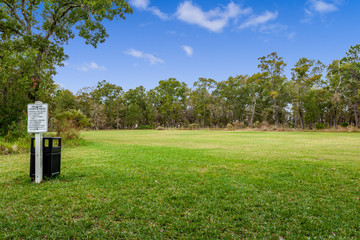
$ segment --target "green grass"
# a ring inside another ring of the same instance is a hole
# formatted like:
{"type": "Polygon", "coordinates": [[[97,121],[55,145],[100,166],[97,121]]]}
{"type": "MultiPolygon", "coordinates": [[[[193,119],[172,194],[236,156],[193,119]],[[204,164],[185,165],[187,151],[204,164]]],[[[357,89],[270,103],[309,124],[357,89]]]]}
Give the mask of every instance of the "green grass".
{"type": "Polygon", "coordinates": [[[270,132],[179,131],[145,131],[96,131],[82,133],[87,142],[76,148],[63,148],[61,174],[58,178],[38,184],[32,183],[29,177],[29,154],[0,156],[0,239],[86,238],[161,239],[282,239],[360,239],[360,133],[270,132]]]}

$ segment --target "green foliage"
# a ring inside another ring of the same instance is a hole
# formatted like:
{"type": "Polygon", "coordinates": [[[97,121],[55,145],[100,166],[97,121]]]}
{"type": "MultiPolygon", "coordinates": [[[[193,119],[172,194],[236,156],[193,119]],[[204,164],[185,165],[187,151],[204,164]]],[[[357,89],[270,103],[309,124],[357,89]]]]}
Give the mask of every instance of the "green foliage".
{"type": "Polygon", "coordinates": [[[272,101],[273,118],[272,120],[276,126],[280,121],[281,109],[287,105],[286,100],[286,89],[287,85],[285,84],[286,78],[284,75],[284,69],[287,64],[283,60],[283,58],[278,56],[276,52],[274,52],[266,56],[259,58],[260,62],[258,67],[263,74],[263,78],[265,79],[263,88],[272,101]]]}
{"type": "Polygon", "coordinates": [[[0,0],[0,105],[5,107],[0,108],[0,137],[8,133],[7,127],[13,122],[20,122],[21,113],[26,110],[26,104],[39,100],[47,103],[56,89],[52,78],[56,72],[56,66],[63,66],[63,62],[68,58],[64,51],[63,45],[67,44],[69,40],[74,38],[76,33],[88,43],[96,47],[98,43],[104,42],[108,35],[102,23],[108,20],[112,20],[117,17],[124,19],[126,14],[132,13],[129,3],[124,0],[101,1],[93,0],[81,1],[77,0],[61,1],[50,1],[46,0],[40,1],[0,0]]]}
{"type": "Polygon", "coordinates": [[[342,125],[340,126],[344,127],[348,127],[350,125],[346,122],[344,122],[340,124],[342,125]]]}
{"type": "Polygon", "coordinates": [[[254,124],[254,128],[259,128],[263,125],[258,121],[256,121],[254,124]]]}
{"type": "Polygon", "coordinates": [[[58,136],[60,136],[65,140],[72,140],[70,139],[78,140],[80,136],[80,130],[91,126],[89,120],[81,111],[72,109],[67,111],[58,113],[55,115],[55,119],[53,124],[58,136]]]}
{"type": "Polygon", "coordinates": [[[226,126],[226,129],[229,130],[233,130],[233,125],[230,123],[229,122],[226,126]]]}
{"type": "Polygon", "coordinates": [[[315,126],[316,129],[319,130],[325,129],[327,127],[326,124],[322,123],[317,123],[315,126]]]}
{"type": "Polygon", "coordinates": [[[158,85],[154,90],[154,97],[155,103],[158,108],[158,119],[159,123],[167,127],[176,127],[183,122],[183,115],[186,108],[186,100],[188,88],[184,82],[181,83],[174,78],[170,78],[167,80],[161,80],[158,85]]]}
{"type": "Polygon", "coordinates": [[[141,125],[136,129],[143,130],[148,129],[152,129],[155,128],[151,125],[141,125]]]}
{"type": "Polygon", "coordinates": [[[12,122],[8,127],[8,132],[4,139],[9,142],[13,142],[17,140],[18,139],[24,138],[28,138],[32,135],[27,132],[27,118],[23,117],[23,119],[18,122],[12,122]]]}
{"type": "Polygon", "coordinates": [[[317,99],[314,98],[315,89],[319,89],[322,83],[321,81],[322,73],[324,69],[324,65],[320,61],[310,60],[306,58],[301,58],[295,65],[295,66],[292,70],[292,85],[293,105],[301,124],[302,129],[305,129],[305,125],[306,125],[314,121],[317,116],[316,110],[318,111],[317,99]]]}

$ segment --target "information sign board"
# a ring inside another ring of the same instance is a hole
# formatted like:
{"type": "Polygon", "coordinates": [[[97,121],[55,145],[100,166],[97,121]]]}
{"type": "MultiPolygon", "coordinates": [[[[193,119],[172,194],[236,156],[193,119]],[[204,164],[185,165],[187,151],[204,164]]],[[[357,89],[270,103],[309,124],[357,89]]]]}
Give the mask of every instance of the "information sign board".
{"type": "Polygon", "coordinates": [[[29,133],[43,133],[48,131],[48,104],[44,103],[36,103],[34,104],[28,104],[28,124],[27,129],[29,133]]]}

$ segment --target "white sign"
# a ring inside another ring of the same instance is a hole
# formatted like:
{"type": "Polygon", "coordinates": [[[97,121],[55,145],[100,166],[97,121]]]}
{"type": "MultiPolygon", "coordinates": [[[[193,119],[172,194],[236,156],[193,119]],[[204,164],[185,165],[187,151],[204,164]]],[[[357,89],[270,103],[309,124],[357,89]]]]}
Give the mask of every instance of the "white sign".
{"type": "Polygon", "coordinates": [[[40,103],[37,103],[33,104],[28,104],[28,125],[27,129],[29,133],[40,133],[47,132],[48,130],[48,104],[40,103]]]}

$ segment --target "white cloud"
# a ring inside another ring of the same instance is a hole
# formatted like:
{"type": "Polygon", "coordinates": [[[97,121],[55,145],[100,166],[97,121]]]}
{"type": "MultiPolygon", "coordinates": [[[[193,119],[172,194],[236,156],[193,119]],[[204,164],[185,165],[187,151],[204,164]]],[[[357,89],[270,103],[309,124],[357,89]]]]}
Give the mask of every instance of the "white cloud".
{"type": "Polygon", "coordinates": [[[327,2],[323,0],[308,0],[306,4],[307,4],[307,8],[304,9],[305,13],[305,18],[300,21],[304,23],[309,23],[311,22],[313,17],[317,15],[315,14],[319,14],[322,16],[329,13],[334,12],[339,10],[339,5],[341,4],[342,0],[333,0],[332,3],[327,2]]]}
{"type": "Polygon", "coordinates": [[[85,63],[80,66],[76,67],[76,69],[80,71],[87,72],[91,70],[96,70],[105,71],[106,69],[106,67],[98,65],[98,64],[94,62],[89,62],[91,63],[85,63]]]}
{"type": "Polygon", "coordinates": [[[256,27],[260,25],[266,24],[268,22],[272,20],[275,20],[278,16],[278,12],[274,12],[266,11],[261,15],[257,16],[253,16],[249,18],[249,19],[239,26],[240,29],[244,29],[250,27],[256,27]]]}
{"type": "Polygon", "coordinates": [[[161,19],[163,20],[167,20],[169,18],[168,15],[162,12],[156,7],[152,6],[153,7],[149,7],[150,3],[150,1],[148,0],[131,0],[130,4],[134,6],[134,7],[139,9],[142,10],[148,11],[157,16],[161,19]]]}
{"type": "Polygon", "coordinates": [[[213,9],[207,12],[204,11],[199,7],[195,5],[190,1],[185,1],[178,6],[176,14],[176,17],[180,20],[190,24],[195,24],[214,32],[221,32],[228,23],[230,19],[235,19],[241,15],[251,14],[252,8],[247,8],[243,9],[238,5],[232,2],[230,2],[227,6],[222,9],[218,8],[213,9]]]}
{"type": "Polygon", "coordinates": [[[186,55],[191,57],[193,54],[193,48],[189,46],[185,45],[182,46],[182,47],[186,54],[186,55]]]}
{"type": "Polygon", "coordinates": [[[335,4],[331,3],[326,3],[325,1],[319,0],[312,0],[310,1],[311,7],[312,9],[317,12],[322,13],[326,13],[333,12],[338,10],[338,8],[335,4]]]}
{"type": "Polygon", "coordinates": [[[129,3],[135,7],[139,9],[143,9],[143,10],[147,9],[147,8],[150,3],[150,1],[148,0],[133,0],[129,3]]]}
{"type": "Polygon", "coordinates": [[[151,7],[147,9],[147,10],[151,12],[155,15],[159,17],[159,18],[163,20],[167,20],[169,18],[168,15],[162,12],[156,7],[151,7]]]}
{"type": "Polygon", "coordinates": [[[274,24],[264,24],[260,26],[259,27],[259,32],[266,34],[270,34],[279,33],[286,30],[288,27],[288,26],[276,23],[274,24]]]}
{"type": "Polygon", "coordinates": [[[147,61],[152,65],[159,63],[165,63],[162,59],[158,58],[153,55],[139,51],[140,50],[131,49],[127,49],[124,53],[133,57],[143,59],[146,61],[147,61]]]}

